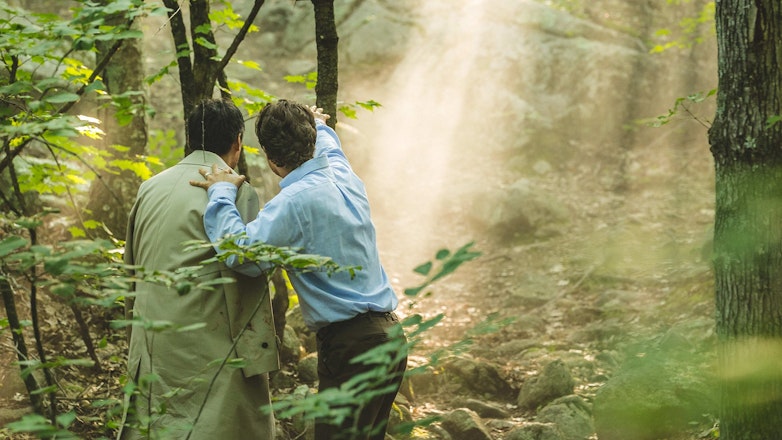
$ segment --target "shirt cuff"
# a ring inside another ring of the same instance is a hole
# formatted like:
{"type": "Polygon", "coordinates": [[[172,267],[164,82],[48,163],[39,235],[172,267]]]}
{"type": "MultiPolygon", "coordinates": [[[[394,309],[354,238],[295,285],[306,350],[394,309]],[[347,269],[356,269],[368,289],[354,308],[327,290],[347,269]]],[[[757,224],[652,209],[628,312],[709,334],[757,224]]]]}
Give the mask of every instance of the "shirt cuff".
{"type": "Polygon", "coordinates": [[[230,200],[235,201],[238,189],[235,185],[229,182],[217,182],[208,187],[207,194],[210,201],[223,197],[227,198],[230,200]]]}

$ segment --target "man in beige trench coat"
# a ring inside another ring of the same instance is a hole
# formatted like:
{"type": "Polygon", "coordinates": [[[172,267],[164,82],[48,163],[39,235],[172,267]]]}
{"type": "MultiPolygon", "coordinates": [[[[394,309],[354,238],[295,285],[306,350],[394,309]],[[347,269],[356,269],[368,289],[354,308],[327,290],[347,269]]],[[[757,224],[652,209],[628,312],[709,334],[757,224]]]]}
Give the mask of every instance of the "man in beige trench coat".
{"type": "MultiPolygon", "coordinates": [[[[181,331],[174,329],[159,331],[137,324],[132,327],[128,360],[129,378],[140,384],[139,391],[126,406],[126,423],[118,437],[124,440],[138,438],[184,439],[189,435],[191,440],[274,439],[274,422],[272,414],[258,410],[270,401],[267,373],[279,366],[270,300],[257,278],[250,278],[227,269],[222,263],[214,262],[201,268],[198,282],[224,277],[234,278],[235,282],[216,286],[211,290],[194,290],[180,295],[175,289],[144,282],[135,284],[134,318],[147,322],[168,321],[178,328],[193,326],[193,330],[181,331]],[[227,365],[222,369],[207,395],[207,390],[225,356],[243,359],[242,369],[227,365]],[[233,352],[229,353],[234,340],[245,328],[233,352]],[[149,436],[137,426],[149,426],[149,436]],[[253,314],[260,301],[260,308],[253,314]]],[[[241,152],[244,123],[241,112],[229,101],[215,99],[202,102],[188,118],[188,135],[193,152],[175,166],[153,177],[141,185],[129,219],[124,262],[152,271],[173,271],[181,267],[194,266],[216,254],[210,246],[186,253],[182,243],[191,240],[207,240],[202,218],[207,199],[205,191],[187,184],[189,180],[202,177],[197,170],[215,164],[224,169],[236,167],[241,152]]],[[[259,211],[258,197],[247,183],[239,189],[237,205],[245,222],[254,219],[259,211]]]]}

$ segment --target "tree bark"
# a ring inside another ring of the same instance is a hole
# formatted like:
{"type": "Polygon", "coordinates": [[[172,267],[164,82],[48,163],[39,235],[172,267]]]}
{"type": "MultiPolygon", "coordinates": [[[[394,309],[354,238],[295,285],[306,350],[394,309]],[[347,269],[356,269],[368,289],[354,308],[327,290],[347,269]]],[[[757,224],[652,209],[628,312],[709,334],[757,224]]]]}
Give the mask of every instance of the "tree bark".
{"type": "MultiPolygon", "coordinates": [[[[91,183],[89,200],[86,208],[87,216],[102,222],[114,237],[124,239],[127,223],[127,217],[135,199],[136,191],[142,179],[131,171],[126,170],[116,174],[103,172],[91,183]]],[[[109,107],[103,111],[101,116],[106,134],[103,141],[105,149],[111,153],[113,159],[133,159],[144,154],[147,141],[147,126],[144,112],[140,110],[127,124],[120,124],[113,109],[109,107]],[[128,147],[128,151],[120,152],[112,149],[113,144],[128,147]]],[[[144,78],[142,44],[139,39],[128,39],[120,46],[118,51],[108,64],[103,74],[104,81],[108,92],[113,95],[144,90],[144,78]]],[[[145,99],[144,94],[129,96],[134,105],[144,105],[145,99]]],[[[98,58],[111,49],[112,41],[108,46],[99,44],[98,58]]],[[[120,17],[115,20],[121,24],[124,19],[120,17]]],[[[133,27],[139,27],[134,22],[133,27]]]]}
{"type": "MultiPolygon", "coordinates": [[[[223,56],[218,58],[216,42],[209,17],[210,5],[209,0],[190,0],[190,28],[192,48],[187,38],[187,29],[179,3],[175,0],[163,0],[163,4],[167,7],[172,36],[176,48],[183,108],[183,118],[186,126],[187,117],[200,101],[213,97],[215,85],[219,84],[222,98],[230,98],[225,70],[226,66],[245,37],[265,0],[256,0],[242,27],[223,56]]],[[[246,176],[248,183],[250,178],[244,151],[241,151],[237,172],[246,176]]],[[[186,140],[185,156],[192,152],[186,140]]]]}
{"type": "Polygon", "coordinates": [[[715,163],[715,201],[714,262],[717,336],[720,344],[719,356],[721,371],[720,440],[776,438],[782,425],[782,376],[779,372],[778,360],[782,354],[782,218],[782,123],[773,123],[774,117],[779,116],[782,99],[782,5],[776,0],[724,0],[716,2],[716,25],[719,55],[718,60],[719,90],[715,121],[708,134],[715,163]]]}
{"type": "MultiPolygon", "coordinates": [[[[17,311],[13,290],[3,270],[0,274],[0,292],[4,305],[17,357],[20,362],[26,361],[30,359],[28,351],[23,334],[23,331],[17,311]]],[[[34,375],[29,374],[23,377],[23,379],[33,408],[38,414],[43,414],[43,404],[41,394],[36,392],[40,387],[34,375]]],[[[20,364],[20,370],[24,370],[26,367],[20,364]]]]}
{"type": "Polygon", "coordinates": [[[315,25],[317,56],[317,72],[318,76],[316,86],[316,105],[322,109],[332,117],[326,122],[330,127],[335,128],[337,121],[338,64],[338,37],[335,20],[333,0],[312,0],[315,14],[315,25]]]}

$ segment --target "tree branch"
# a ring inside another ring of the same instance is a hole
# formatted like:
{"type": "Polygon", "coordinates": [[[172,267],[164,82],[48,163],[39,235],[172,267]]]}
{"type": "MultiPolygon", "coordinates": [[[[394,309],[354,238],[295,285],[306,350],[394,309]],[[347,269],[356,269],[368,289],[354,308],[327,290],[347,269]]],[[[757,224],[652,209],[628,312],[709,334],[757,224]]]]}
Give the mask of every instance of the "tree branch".
{"type": "Polygon", "coordinates": [[[171,26],[171,33],[174,41],[180,81],[181,94],[183,101],[183,106],[186,116],[195,105],[190,97],[190,91],[194,90],[195,84],[193,74],[193,65],[190,57],[191,49],[187,39],[187,29],[184,22],[179,5],[173,0],[162,0],[168,11],[168,15],[171,26]]]}
{"type": "MultiPolygon", "coordinates": [[[[21,362],[29,360],[28,352],[22,332],[22,329],[16,308],[13,289],[8,280],[9,278],[0,267],[0,290],[5,308],[14,345],[18,360],[21,362]]],[[[33,408],[37,413],[42,414],[43,410],[43,404],[41,395],[35,392],[40,388],[34,375],[30,374],[23,377],[33,408]]],[[[22,370],[26,367],[19,365],[22,370]]]]}
{"type": "Polygon", "coordinates": [[[230,60],[236,52],[239,46],[244,39],[257,15],[265,0],[255,0],[254,4],[243,25],[239,32],[235,37],[228,49],[227,49],[218,66],[218,70],[221,71],[225,68],[230,60]]]}

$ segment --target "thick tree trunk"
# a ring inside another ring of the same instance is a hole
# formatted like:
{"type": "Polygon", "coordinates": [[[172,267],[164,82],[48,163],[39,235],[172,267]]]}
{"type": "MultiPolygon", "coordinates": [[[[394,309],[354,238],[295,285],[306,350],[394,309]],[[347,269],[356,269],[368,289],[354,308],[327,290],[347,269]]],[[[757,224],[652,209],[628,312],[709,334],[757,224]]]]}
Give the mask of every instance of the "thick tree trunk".
{"type": "Polygon", "coordinates": [[[770,119],[780,114],[782,97],[782,5],[776,0],[723,0],[716,2],[716,20],[719,51],[719,90],[716,118],[709,135],[715,166],[716,205],[714,243],[714,265],[716,288],[716,326],[720,344],[721,379],[720,440],[777,438],[782,424],[782,377],[777,366],[782,352],[782,125],[770,119]]]}
{"type": "Polygon", "coordinates": [[[312,0],[315,14],[315,26],[317,53],[317,64],[316,105],[324,109],[324,112],[332,116],[326,123],[333,128],[337,125],[337,116],[338,68],[338,36],[335,21],[333,0],[312,0]]]}
{"type": "MultiPolygon", "coordinates": [[[[134,201],[136,192],[141,180],[136,174],[130,171],[123,171],[119,174],[101,173],[91,184],[89,201],[87,205],[87,217],[101,221],[114,236],[124,240],[128,214],[134,201]]],[[[137,39],[129,39],[124,41],[118,52],[113,56],[103,75],[104,81],[109,93],[115,95],[144,90],[144,73],[141,41],[137,39]]],[[[101,115],[105,132],[104,147],[112,154],[114,159],[126,159],[135,160],[135,156],[144,154],[147,141],[147,126],[143,111],[139,111],[126,125],[119,124],[112,108],[108,107],[101,115]],[[117,151],[110,147],[114,145],[128,147],[127,151],[117,151]]],[[[129,98],[136,104],[143,104],[145,95],[134,95],[129,98]]],[[[113,42],[108,46],[99,46],[98,60],[113,42]]],[[[118,18],[120,22],[125,18],[118,18]]]]}
{"type": "MultiPolygon", "coordinates": [[[[183,119],[186,125],[187,117],[200,102],[213,96],[216,83],[220,86],[220,93],[223,98],[230,98],[225,71],[225,67],[245,37],[249,29],[265,0],[255,0],[245,23],[222,58],[218,59],[217,47],[210,18],[210,2],[206,0],[190,0],[190,28],[192,48],[187,38],[187,29],[180,5],[176,0],[162,0],[167,9],[171,25],[172,36],[176,48],[183,108],[183,119]]],[[[241,151],[237,172],[246,176],[249,183],[248,168],[244,151],[241,151]]],[[[186,140],[185,156],[193,152],[186,140]]]]}

